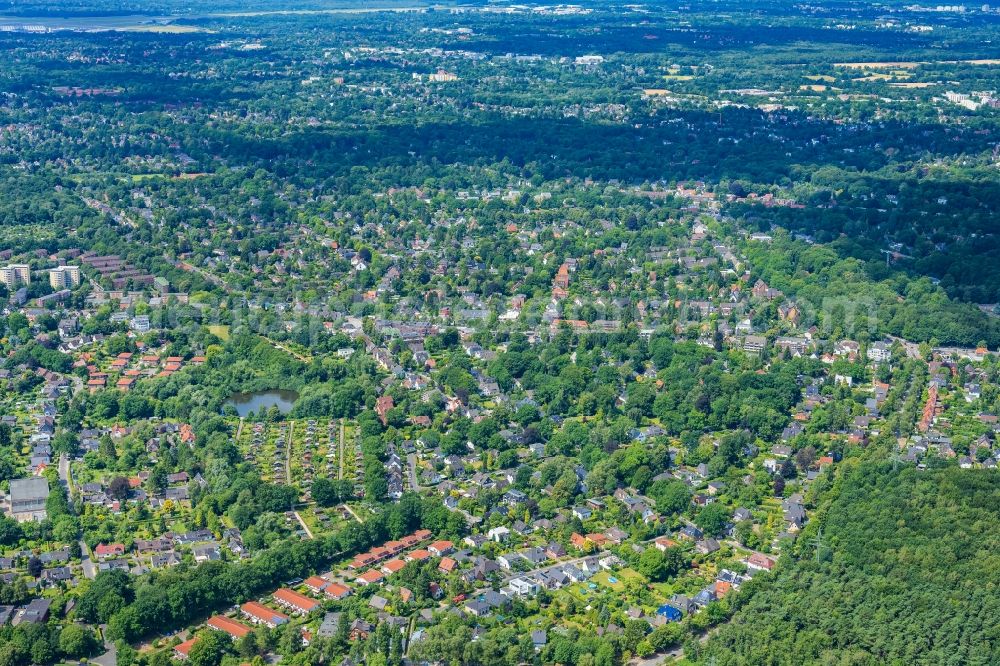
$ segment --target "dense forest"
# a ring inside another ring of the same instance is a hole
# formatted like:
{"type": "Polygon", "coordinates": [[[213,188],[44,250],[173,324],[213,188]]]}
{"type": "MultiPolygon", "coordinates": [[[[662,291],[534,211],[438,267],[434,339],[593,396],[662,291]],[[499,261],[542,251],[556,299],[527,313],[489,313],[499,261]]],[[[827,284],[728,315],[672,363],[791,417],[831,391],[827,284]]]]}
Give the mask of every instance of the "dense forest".
{"type": "Polygon", "coordinates": [[[995,620],[1000,614],[997,597],[1000,520],[1000,478],[994,469],[970,473],[954,468],[920,470],[864,460],[844,466],[820,512],[820,517],[800,542],[798,556],[789,558],[772,580],[759,580],[734,600],[735,616],[698,654],[698,663],[731,664],[993,664],[1000,660],[1000,637],[995,620]]]}

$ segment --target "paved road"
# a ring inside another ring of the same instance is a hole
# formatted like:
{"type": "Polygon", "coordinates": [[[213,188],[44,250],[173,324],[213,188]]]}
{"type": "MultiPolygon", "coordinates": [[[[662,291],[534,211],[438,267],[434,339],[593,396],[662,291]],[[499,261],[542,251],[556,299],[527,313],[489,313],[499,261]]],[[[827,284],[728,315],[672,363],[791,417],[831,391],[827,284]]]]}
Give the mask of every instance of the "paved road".
{"type": "Polygon", "coordinates": [[[68,456],[66,453],[62,453],[59,460],[58,467],[59,478],[65,486],[68,494],[71,498],[73,494],[72,480],[70,474],[70,461],[68,456]]]}
{"type": "Polygon", "coordinates": [[[91,664],[96,664],[99,666],[117,666],[117,650],[114,643],[106,640],[104,645],[105,645],[106,652],[98,657],[91,658],[89,662],[91,664]]]}
{"type": "Polygon", "coordinates": [[[81,553],[82,566],[85,577],[89,579],[94,579],[97,574],[97,568],[91,559],[89,547],[82,539],[79,542],[81,553]]]}
{"type": "Polygon", "coordinates": [[[422,488],[419,483],[416,471],[416,461],[417,459],[416,454],[409,454],[407,457],[408,464],[407,468],[408,472],[410,486],[412,490],[419,492],[422,488]]]}

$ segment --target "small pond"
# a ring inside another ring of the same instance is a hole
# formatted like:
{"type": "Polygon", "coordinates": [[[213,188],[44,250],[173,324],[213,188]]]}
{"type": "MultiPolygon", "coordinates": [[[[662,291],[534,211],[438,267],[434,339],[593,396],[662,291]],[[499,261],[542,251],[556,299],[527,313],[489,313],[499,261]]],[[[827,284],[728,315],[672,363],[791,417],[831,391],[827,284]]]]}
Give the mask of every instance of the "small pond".
{"type": "Polygon", "coordinates": [[[252,413],[259,414],[262,408],[266,410],[274,406],[283,414],[289,413],[298,397],[298,393],[290,390],[274,389],[245,393],[235,393],[226,401],[225,405],[233,405],[240,417],[245,417],[252,413]]]}

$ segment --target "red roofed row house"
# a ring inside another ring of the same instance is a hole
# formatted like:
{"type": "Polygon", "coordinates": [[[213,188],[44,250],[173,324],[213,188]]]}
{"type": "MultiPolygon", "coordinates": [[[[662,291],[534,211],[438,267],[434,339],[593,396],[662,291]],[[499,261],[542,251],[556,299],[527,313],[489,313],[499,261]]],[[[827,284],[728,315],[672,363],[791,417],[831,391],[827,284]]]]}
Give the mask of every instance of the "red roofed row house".
{"type": "Polygon", "coordinates": [[[358,576],[356,580],[359,585],[365,585],[374,584],[379,582],[386,576],[383,572],[377,569],[371,569],[366,572],[358,576]]]}
{"type": "Polygon", "coordinates": [[[320,604],[311,598],[287,588],[282,588],[273,592],[273,597],[275,602],[289,609],[293,612],[306,614],[319,608],[320,604]]]}
{"type": "Polygon", "coordinates": [[[327,597],[334,600],[340,600],[351,595],[351,589],[344,585],[339,583],[329,581],[319,576],[311,576],[304,581],[304,585],[312,592],[316,594],[323,594],[327,597]]]}
{"type": "MultiPolygon", "coordinates": [[[[233,619],[220,615],[215,615],[206,622],[206,625],[211,628],[226,633],[234,640],[241,638],[250,633],[251,629],[247,626],[233,619]]],[[[188,659],[190,651],[197,642],[199,637],[196,636],[185,641],[174,647],[174,657],[180,660],[184,660],[188,659]]]]}
{"type": "Polygon", "coordinates": [[[195,637],[176,645],[174,648],[175,657],[180,660],[186,660],[192,647],[194,646],[198,639],[195,637]]]}
{"type": "Polygon", "coordinates": [[[215,615],[208,620],[206,624],[212,628],[229,634],[234,640],[245,636],[250,633],[251,629],[243,623],[237,621],[221,615],[215,615]]]}
{"type": "Polygon", "coordinates": [[[410,548],[429,538],[432,533],[428,530],[419,530],[397,541],[390,541],[381,546],[374,547],[366,553],[358,555],[347,565],[349,569],[357,570],[372,566],[398,554],[407,548],[410,548]]]}
{"type": "Polygon", "coordinates": [[[262,624],[270,628],[274,628],[288,622],[288,616],[281,613],[259,603],[250,601],[241,605],[241,611],[245,617],[255,624],[262,624]]]}

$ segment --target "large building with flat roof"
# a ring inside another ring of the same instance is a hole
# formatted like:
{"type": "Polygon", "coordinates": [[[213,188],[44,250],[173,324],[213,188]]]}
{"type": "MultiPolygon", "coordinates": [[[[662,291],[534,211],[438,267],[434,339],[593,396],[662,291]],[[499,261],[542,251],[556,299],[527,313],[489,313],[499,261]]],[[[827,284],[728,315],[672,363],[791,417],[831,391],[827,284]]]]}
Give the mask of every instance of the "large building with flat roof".
{"type": "Polygon", "coordinates": [[[49,270],[49,278],[51,287],[56,290],[71,289],[80,285],[81,279],[80,269],[79,266],[68,265],[65,265],[49,270]]]}
{"type": "Polygon", "coordinates": [[[0,269],[0,283],[4,284],[9,291],[13,292],[19,287],[30,284],[31,276],[30,266],[26,264],[11,264],[0,269]]]}
{"type": "Polygon", "coordinates": [[[10,491],[8,501],[8,507],[10,515],[19,522],[44,520],[46,516],[46,503],[49,493],[49,488],[47,479],[43,477],[33,477],[24,479],[15,479],[10,481],[10,491]]]}

